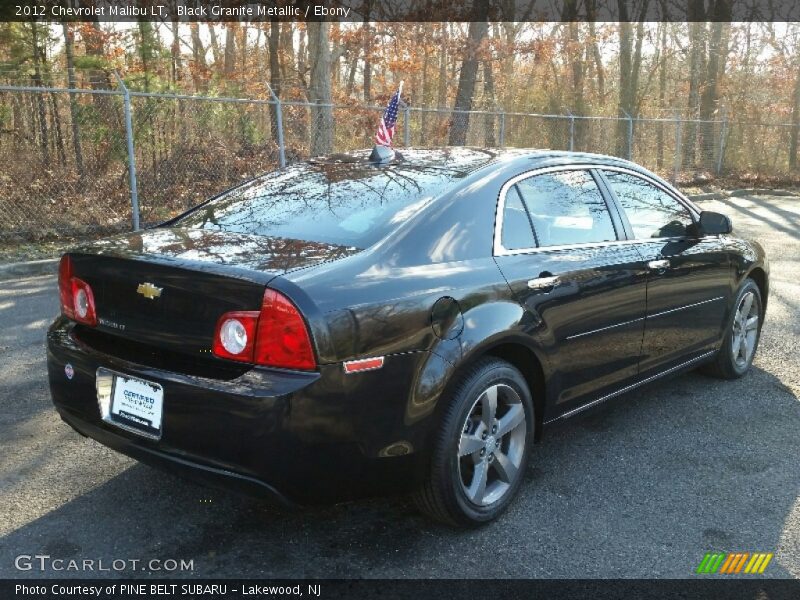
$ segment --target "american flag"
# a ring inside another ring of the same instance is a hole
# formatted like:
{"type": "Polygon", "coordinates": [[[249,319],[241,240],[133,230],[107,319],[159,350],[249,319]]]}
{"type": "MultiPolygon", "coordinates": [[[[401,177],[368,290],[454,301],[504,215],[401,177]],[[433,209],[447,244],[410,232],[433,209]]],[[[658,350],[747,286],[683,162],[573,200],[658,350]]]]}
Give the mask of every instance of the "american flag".
{"type": "Polygon", "coordinates": [[[401,88],[392,96],[382,118],[375,136],[375,141],[377,145],[391,147],[394,134],[395,134],[401,90],[401,88]]]}

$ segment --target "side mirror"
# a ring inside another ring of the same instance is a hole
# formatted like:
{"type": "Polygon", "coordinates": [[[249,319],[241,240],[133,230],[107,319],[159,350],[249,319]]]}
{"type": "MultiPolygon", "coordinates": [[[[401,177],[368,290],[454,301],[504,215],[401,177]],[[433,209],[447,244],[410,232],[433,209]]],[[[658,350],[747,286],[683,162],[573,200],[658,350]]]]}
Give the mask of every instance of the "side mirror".
{"type": "Polygon", "coordinates": [[[726,216],[720,213],[709,211],[703,211],[700,215],[700,221],[699,223],[701,234],[708,235],[712,235],[727,234],[732,232],[732,224],[730,219],[726,216]]]}

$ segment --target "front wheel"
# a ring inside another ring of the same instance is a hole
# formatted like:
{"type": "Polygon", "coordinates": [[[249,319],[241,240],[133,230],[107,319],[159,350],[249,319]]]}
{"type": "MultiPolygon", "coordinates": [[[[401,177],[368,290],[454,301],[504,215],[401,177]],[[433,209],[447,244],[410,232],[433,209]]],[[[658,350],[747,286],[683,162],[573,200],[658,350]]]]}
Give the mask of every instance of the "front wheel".
{"type": "Polygon", "coordinates": [[[714,361],[705,370],[710,375],[726,379],[735,379],[743,376],[750,369],[759,341],[763,316],[761,295],[759,288],[753,280],[748,278],[741,287],[737,295],[732,316],[726,328],[725,335],[722,345],[714,361]]]}
{"type": "Polygon", "coordinates": [[[425,483],[415,496],[416,505],[429,516],[455,526],[475,526],[493,520],[505,510],[519,489],[526,467],[533,433],[534,411],[530,391],[523,376],[509,363],[496,359],[482,359],[461,376],[451,393],[435,444],[430,472],[425,483]]]}

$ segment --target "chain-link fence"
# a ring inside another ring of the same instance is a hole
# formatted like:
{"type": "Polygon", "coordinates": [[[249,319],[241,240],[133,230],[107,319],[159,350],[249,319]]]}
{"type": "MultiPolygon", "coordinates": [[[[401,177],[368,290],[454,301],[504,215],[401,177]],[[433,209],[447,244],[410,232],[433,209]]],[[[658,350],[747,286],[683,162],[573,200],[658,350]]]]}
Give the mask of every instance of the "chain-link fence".
{"type": "MultiPolygon", "coordinates": [[[[384,106],[343,105],[259,99],[183,96],[130,91],[118,77],[116,89],[82,89],[0,86],[0,243],[104,234],[154,224],[179,213],[211,195],[265,171],[312,156],[370,147],[384,106]]],[[[791,158],[793,125],[728,121],[727,117],[703,122],[676,115],[658,118],[541,114],[497,111],[460,111],[402,106],[400,110],[396,146],[468,145],[486,147],[523,147],[594,152],[629,158],[678,183],[724,175],[761,176],[789,175],[795,166],[791,158]]]]}

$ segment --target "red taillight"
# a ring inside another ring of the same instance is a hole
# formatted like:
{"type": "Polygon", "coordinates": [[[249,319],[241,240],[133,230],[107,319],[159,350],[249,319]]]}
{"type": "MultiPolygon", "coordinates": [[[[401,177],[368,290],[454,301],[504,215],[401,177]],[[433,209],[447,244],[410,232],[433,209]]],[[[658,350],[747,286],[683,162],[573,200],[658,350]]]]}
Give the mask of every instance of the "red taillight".
{"type": "Polygon", "coordinates": [[[60,261],[59,270],[59,290],[62,312],[66,317],[90,326],[95,326],[97,322],[95,304],[92,290],[88,283],[72,275],[72,263],[69,255],[64,255],[60,261]]]}
{"type": "Polygon", "coordinates": [[[302,316],[299,311],[289,299],[277,291],[268,289],[264,295],[260,312],[252,311],[236,311],[223,314],[217,323],[212,349],[213,354],[219,357],[245,362],[288,369],[311,370],[317,368],[310,337],[302,316]]]}
{"type": "Polygon", "coordinates": [[[70,319],[74,318],[72,292],[70,280],[72,276],[72,263],[69,255],[63,255],[60,261],[59,268],[59,289],[62,314],[70,319]]]}
{"type": "Polygon", "coordinates": [[[299,311],[289,299],[275,290],[267,289],[264,295],[258,327],[254,359],[259,364],[293,369],[312,370],[316,368],[316,363],[309,334],[302,316],[299,311]]]}

